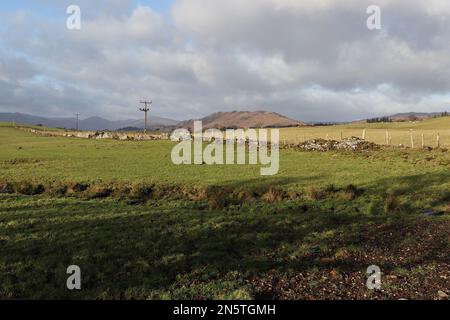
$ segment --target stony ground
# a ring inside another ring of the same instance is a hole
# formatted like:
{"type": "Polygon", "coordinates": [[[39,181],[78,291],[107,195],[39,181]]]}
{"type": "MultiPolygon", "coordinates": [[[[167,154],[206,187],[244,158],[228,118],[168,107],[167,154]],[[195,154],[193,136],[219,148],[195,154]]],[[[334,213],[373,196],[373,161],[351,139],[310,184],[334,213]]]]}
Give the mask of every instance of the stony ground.
{"type": "Polygon", "coordinates": [[[408,226],[396,224],[382,225],[377,226],[372,230],[360,230],[360,234],[355,236],[363,246],[356,250],[348,249],[351,240],[347,234],[337,235],[332,242],[331,255],[327,252],[318,252],[312,251],[303,259],[326,267],[307,272],[289,273],[273,270],[265,274],[253,277],[249,282],[259,298],[282,299],[412,299],[448,300],[450,293],[450,221],[422,221],[408,226]],[[369,291],[366,287],[367,276],[362,268],[369,263],[380,266],[382,270],[382,290],[369,291]],[[361,265],[361,271],[355,271],[355,265],[361,265]]]}

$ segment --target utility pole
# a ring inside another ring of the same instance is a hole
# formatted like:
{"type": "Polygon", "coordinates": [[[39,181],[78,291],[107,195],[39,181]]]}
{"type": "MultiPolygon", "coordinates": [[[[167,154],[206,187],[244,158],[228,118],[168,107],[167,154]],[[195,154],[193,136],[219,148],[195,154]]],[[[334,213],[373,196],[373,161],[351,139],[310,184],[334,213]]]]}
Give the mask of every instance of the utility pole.
{"type": "Polygon", "coordinates": [[[149,107],[152,103],[152,101],[148,101],[144,100],[145,101],[140,101],[140,104],[144,104],[144,108],[140,108],[139,110],[145,113],[144,128],[144,133],[147,133],[147,115],[148,111],[150,111],[149,107]]]}
{"type": "Polygon", "coordinates": [[[76,113],[74,114],[76,117],[76,131],[79,131],[79,119],[80,113],[76,113]]]}

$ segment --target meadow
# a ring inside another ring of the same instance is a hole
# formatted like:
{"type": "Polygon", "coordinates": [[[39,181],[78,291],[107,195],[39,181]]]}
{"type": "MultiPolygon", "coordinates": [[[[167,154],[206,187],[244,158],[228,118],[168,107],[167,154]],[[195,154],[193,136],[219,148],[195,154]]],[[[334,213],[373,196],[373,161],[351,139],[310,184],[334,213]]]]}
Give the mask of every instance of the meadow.
{"type": "Polygon", "coordinates": [[[437,137],[439,134],[440,140],[440,146],[446,147],[450,147],[450,117],[440,117],[442,118],[429,119],[424,121],[406,122],[376,123],[370,123],[360,122],[341,125],[292,128],[281,129],[281,137],[288,143],[296,143],[315,138],[340,140],[341,138],[356,137],[362,138],[365,130],[365,139],[378,144],[385,145],[389,144],[393,146],[397,146],[401,145],[411,147],[411,132],[412,134],[415,148],[422,148],[422,134],[424,146],[437,147],[437,137]],[[387,133],[390,139],[386,139],[387,133]]]}
{"type": "MultiPolygon", "coordinates": [[[[174,143],[167,141],[117,141],[38,136],[3,124],[0,128],[0,299],[42,298],[47,299],[336,299],[348,298],[365,299],[439,299],[449,294],[450,280],[450,154],[445,148],[429,150],[390,147],[367,152],[300,152],[296,150],[281,150],[279,175],[269,177],[260,176],[259,166],[174,166],[169,157],[174,143]],[[383,290],[371,291],[366,288],[366,268],[372,264],[379,265],[383,272],[383,290]],[[72,263],[82,267],[82,291],[69,291],[66,287],[66,267],[72,263]],[[428,217],[425,212],[437,213],[428,217]]],[[[375,131],[384,136],[386,129],[379,124],[347,126],[283,129],[282,135],[296,137],[304,132],[313,135],[361,132],[366,126],[369,140],[375,131]]],[[[416,130],[440,131],[443,143],[450,127],[446,118],[417,123],[416,130]]],[[[389,124],[389,131],[409,134],[410,124],[389,124]]]]}

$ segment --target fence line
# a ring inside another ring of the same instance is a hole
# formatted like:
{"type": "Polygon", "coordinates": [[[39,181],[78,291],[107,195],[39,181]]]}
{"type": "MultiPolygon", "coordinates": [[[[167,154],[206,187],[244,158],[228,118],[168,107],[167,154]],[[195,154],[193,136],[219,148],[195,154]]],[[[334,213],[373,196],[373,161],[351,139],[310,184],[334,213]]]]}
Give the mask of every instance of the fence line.
{"type": "Polygon", "coordinates": [[[340,140],[352,137],[363,139],[382,145],[400,146],[417,148],[432,147],[450,147],[450,129],[439,130],[432,130],[428,129],[422,130],[417,129],[413,130],[409,129],[402,130],[396,129],[335,129],[329,128],[328,130],[324,128],[306,128],[304,129],[288,129],[281,132],[281,137],[288,143],[301,143],[313,139],[340,140]]]}

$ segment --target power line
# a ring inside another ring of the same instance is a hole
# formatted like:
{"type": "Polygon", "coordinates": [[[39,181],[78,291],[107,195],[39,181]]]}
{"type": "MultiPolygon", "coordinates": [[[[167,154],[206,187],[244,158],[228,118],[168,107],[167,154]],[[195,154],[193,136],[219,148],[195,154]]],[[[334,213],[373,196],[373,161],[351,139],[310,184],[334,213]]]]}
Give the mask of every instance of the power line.
{"type": "Polygon", "coordinates": [[[148,101],[144,100],[139,102],[140,104],[144,104],[144,108],[140,108],[139,110],[145,113],[144,126],[144,133],[147,133],[147,114],[150,109],[148,106],[152,105],[152,101],[148,101]]]}
{"type": "Polygon", "coordinates": [[[82,114],[78,113],[74,113],[74,114],[76,117],[76,131],[79,131],[79,116],[82,114]]]}

